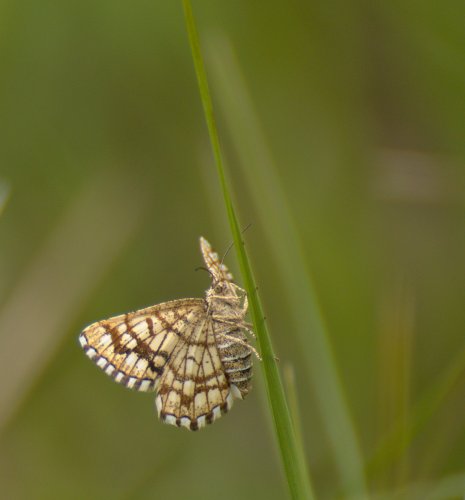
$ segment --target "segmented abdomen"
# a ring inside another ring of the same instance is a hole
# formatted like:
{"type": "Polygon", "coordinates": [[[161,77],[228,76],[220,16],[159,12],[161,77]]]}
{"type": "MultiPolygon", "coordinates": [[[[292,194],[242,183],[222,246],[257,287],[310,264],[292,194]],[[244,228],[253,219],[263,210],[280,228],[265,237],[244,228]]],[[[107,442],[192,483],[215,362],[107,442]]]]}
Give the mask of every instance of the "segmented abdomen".
{"type": "MultiPolygon", "coordinates": [[[[239,389],[242,399],[246,396],[251,389],[252,367],[252,351],[245,345],[241,343],[235,342],[230,338],[219,340],[217,347],[226,373],[230,383],[235,385],[239,389]]],[[[232,337],[236,338],[242,342],[247,343],[247,336],[239,329],[227,333],[228,337],[232,337]]]]}

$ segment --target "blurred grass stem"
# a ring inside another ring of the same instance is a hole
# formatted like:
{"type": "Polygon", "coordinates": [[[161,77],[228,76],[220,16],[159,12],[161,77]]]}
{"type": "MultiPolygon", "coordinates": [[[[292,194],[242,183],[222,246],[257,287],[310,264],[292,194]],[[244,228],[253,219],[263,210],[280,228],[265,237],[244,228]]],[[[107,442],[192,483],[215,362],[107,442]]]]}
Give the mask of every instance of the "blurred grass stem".
{"type": "Polygon", "coordinates": [[[240,159],[239,163],[252,193],[252,197],[261,220],[261,226],[270,242],[269,248],[274,254],[277,263],[276,270],[282,273],[282,278],[291,307],[297,340],[306,359],[305,365],[309,370],[309,378],[313,383],[320,410],[332,448],[342,485],[343,496],[356,495],[362,499],[368,497],[362,455],[332,350],[329,337],[313,286],[313,280],[309,270],[299,233],[280,182],[279,177],[244,81],[230,45],[224,37],[218,36],[209,40],[208,49],[219,98],[232,139],[240,159]]]}
{"type": "Polygon", "coordinates": [[[10,192],[8,184],[0,183],[0,216],[1,216],[3,212],[8,201],[10,192]]]}
{"type": "Polygon", "coordinates": [[[75,201],[68,206],[57,226],[10,293],[0,312],[0,333],[2,345],[0,352],[0,378],[8,383],[0,384],[0,434],[24,401],[31,388],[54,354],[79,312],[80,308],[100,279],[123,249],[139,224],[143,201],[140,190],[131,193],[129,179],[103,175],[91,178],[88,184],[77,196],[75,201]]]}

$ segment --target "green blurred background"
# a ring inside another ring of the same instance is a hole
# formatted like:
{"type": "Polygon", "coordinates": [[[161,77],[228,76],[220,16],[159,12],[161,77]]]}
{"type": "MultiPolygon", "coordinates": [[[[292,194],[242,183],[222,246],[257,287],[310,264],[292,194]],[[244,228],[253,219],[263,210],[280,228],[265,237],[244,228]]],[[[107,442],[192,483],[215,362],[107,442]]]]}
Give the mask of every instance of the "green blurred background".
{"type": "MultiPolygon", "coordinates": [[[[281,368],[294,370],[302,430],[312,479],[318,499],[345,496],[325,427],[326,415],[314,394],[321,382],[310,368],[313,356],[298,343],[289,290],[300,291],[270,249],[286,230],[286,221],[266,216],[267,176],[254,175],[253,145],[263,139],[273,160],[262,158],[264,171],[275,172],[318,297],[363,458],[371,494],[395,498],[456,498],[465,491],[465,351],[465,233],[464,228],[465,160],[465,2],[400,2],[229,1],[192,2],[205,52],[230,179],[243,226],[252,224],[245,236],[281,368]],[[240,122],[241,110],[252,113],[256,127],[240,122]],[[253,146],[241,151],[241,130],[253,146]],[[243,88],[236,86],[233,75],[242,78],[243,88]]],[[[2,2],[0,9],[0,179],[3,193],[10,191],[0,222],[0,497],[7,499],[155,498],[184,499],[279,499],[288,497],[257,361],[254,391],[225,418],[197,434],[161,424],[156,418],[153,395],[133,393],[112,382],[86,359],[76,343],[80,330],[89,322],[170,299],[201,296],[210,282],[206,273],[193,272],[201,263],[197,238],[204,234],[222,254],[231,242],[208,142],[180,1],[84,1],[2,2]]],[[[226,260],[237,275],[233,251],[226,260]]]]}

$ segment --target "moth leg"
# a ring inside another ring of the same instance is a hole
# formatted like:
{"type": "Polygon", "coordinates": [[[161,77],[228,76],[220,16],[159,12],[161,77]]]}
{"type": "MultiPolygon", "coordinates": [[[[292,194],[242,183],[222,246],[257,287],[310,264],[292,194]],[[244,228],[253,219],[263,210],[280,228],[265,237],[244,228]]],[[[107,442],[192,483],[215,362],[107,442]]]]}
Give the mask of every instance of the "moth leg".
{"type": "MultiPolygon", "coordinates": [[[[239,326],[238,325],[238,322],[236,317],[226,318],[223,316],[214,316],[214,319],[219,322],[235,327],[239,326]]],[[[241,321],[239,324],[240,328],[245,330],[253,339],[256,339],[256,336],[253,330],[253,326],[250,322],[241,321]]]]}
{"type": "Polygon", "coordinates": [[[253,326],[251,323],[247,322],[243,322],[242,324],[242,328],[247,331],[248,334],[254,339],[256,339],[256,336],[253,330],[253,326]]]}

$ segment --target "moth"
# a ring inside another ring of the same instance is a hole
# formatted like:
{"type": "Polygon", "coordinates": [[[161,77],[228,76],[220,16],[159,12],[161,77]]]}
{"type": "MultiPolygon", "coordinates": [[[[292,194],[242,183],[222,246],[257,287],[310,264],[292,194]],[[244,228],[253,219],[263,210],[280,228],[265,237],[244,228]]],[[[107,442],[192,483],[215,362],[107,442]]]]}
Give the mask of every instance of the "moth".
{"type": "Polygon", "coordinates": [[[201,237],[199,246],[212,281],[203,298],[189,298],[170,301],[93,323],[84,329],[79,336],[79,342],[88,357],[117,382],[135,390],[156,393],[155,403],[159,417],[163,422],[192,430],[197,430],[215,421],[231,409],[234,399],[244,399],[251,390],[252,368],[252,354],[258,355],[257,351],[250,345],[246,333],[253,334],[250,324],[245,319],[248,307],[247,293],[233,282],[233,277],[206,239],[201,237]]]}

